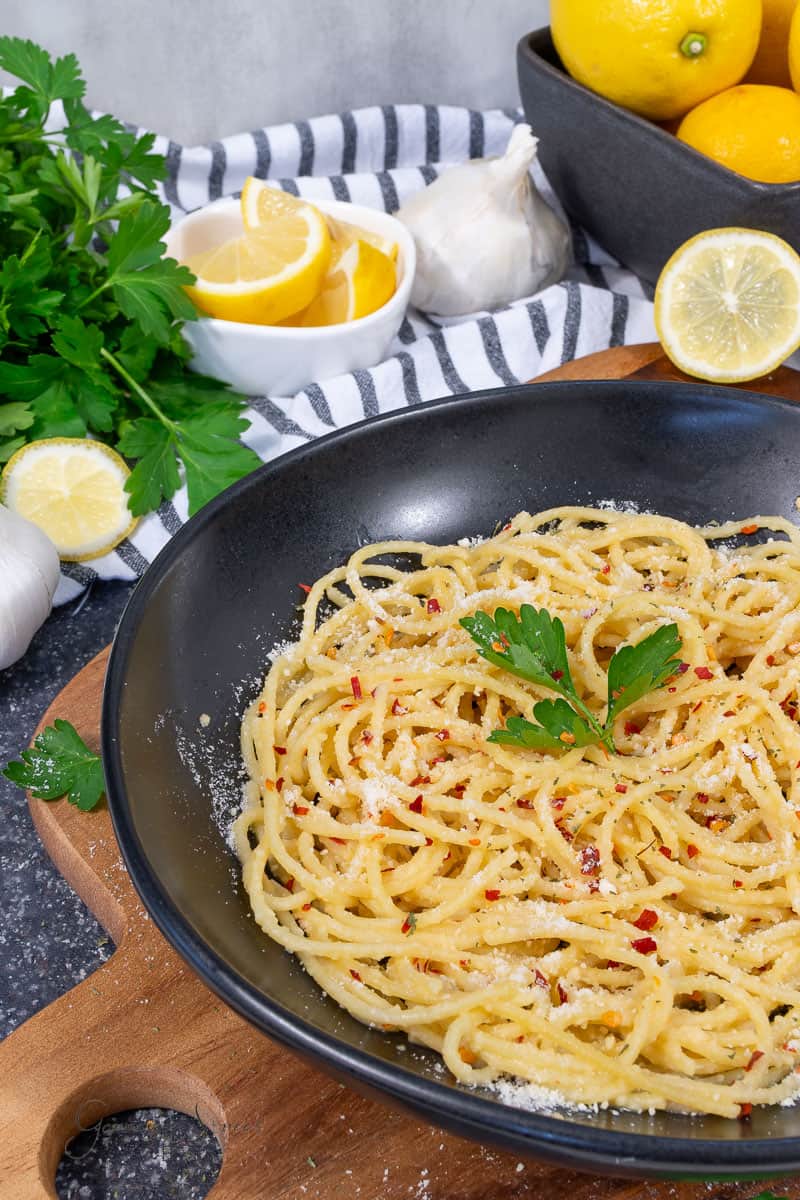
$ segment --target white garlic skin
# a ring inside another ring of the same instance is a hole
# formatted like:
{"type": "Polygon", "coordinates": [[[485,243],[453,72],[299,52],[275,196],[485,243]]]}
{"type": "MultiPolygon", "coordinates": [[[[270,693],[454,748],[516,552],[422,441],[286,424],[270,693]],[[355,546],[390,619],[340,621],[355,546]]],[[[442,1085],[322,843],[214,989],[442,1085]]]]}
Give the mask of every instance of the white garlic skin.
{"type": "Polygon", "coordinates": [[[34,635],[51,611],[52,599],[58,583],[60,568],[58,554],[52,542],[37,526],[0,505],[0,669],[6,668],[23,656],[34,635]]]}
{"type": "Polygon", "coordinates": [[[417,252],[417,268],[410,301],[421,310],[444,316],[455,316],[498,307],[543,289],[563,278],[570,258],[571,233],[538,192],[528,172],[536,156],[537,140],[528,124],[520,124],[514,127],[505,155],[498,158],[473,160],[449,169],[423,191],[414,195],[396,214],[414,236],[417,252]]]}

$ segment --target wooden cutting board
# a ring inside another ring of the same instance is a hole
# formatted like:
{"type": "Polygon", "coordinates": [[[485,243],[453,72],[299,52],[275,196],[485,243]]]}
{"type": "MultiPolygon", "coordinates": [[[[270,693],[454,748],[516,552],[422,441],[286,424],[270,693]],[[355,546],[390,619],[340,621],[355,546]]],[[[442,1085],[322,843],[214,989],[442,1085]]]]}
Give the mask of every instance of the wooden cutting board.
{"type": "MultiPolygon", "coordinates": [[[[346,1090],[248,1026],[204,987],[163,940],[141,905],[124,868],[106,807],[86,815],[66,803],[29,801],[34,823],[54,863],[112,937],[117,950],[100,969],[16,1030],[0,1048],[0,1195],[6,1200],[40,1200],[55,1197],[54,1173],[68,1139],[103,1117],[129,1108],[164,1106],[200,1117],[224,1147],[221,1174],[208,1196],[218,1200],[562,1200],[748,1200],[762,1190],[757,1184],[657,1184],[591,1177],[468,1143],[346,1090]]],[[[68,718],[91,747],[98,749],[102,684],[108,650],[87,665],[54,701],[41,723],[68,718]]],[[[545,379],[624,378],[677,378],[657,347],[619,348],[568,364],[545,379]]],[[[800,373],[783,368],[759,387],[800,400],[800,373]]],[[[800,1179],[771,1185],[774,1192],[800,1200],[800,1179]]]]}

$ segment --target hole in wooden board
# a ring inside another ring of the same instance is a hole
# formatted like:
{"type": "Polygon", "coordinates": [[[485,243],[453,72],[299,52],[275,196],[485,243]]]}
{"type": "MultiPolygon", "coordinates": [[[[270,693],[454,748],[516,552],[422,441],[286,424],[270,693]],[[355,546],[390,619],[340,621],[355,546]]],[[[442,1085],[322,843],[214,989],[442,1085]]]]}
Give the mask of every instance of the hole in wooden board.
{"type": "Polygon", "coordinates": [[[90,1099],[81,1104],[75,1123],[80,1131],[68,1141],[57,1168],[55,1184],[59,1200],[153,1200],[203,1200],[216,1181],[222,1163],[222,1150],[214,1134],[197,1118],[174,1110],[161,1108],[131,1110],[98,1117],[98,1108],[90,1099]]]}
{"type": "Polygon", "coordinates": [[[198,1200],[208,1194],[218,1176],[228,1132],[224,1110],[214,1093],[201,1079],[177,1067],[160,1065],[133,1066],[118,1067],[85,1081],[54,1110],[42,1140],[39,1156],[40,1179],[47,1185],[54,1180],[59,1200],[198,1200]]]}

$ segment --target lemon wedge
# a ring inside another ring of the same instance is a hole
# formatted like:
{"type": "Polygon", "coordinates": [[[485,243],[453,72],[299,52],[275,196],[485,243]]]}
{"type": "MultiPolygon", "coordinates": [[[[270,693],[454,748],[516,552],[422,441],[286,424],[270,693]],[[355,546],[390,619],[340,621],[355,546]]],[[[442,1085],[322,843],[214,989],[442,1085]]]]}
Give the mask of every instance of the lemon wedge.
{"type": "Polygon", "coordinates": [[[112,448],[88,439],[51,438],[25,445],[10,458],[3,471],[1,500],[8,508],[39,526],[55,545],[61,560],[84,561],[107,553],[132,532],[137,523],[129,511],[124,486],[130,472],[123,459],[112,448]]]}
{"type": "Polygon", "coordinates": [[[184,261],[198,279],[187,290],[202,311],[222,319],[247,323],[274,324],[307,306],[319,291],[330,261],[330,234],[322,214],[313,206],[254,180],[247,180],[260,187],[243,189],[241,201],[246,233],[184,261]],[[259,219],[253,225],[246,215],[252,207],[259,219]],[[262,188],[265,195],[263,201],[259,200],[262,188]]]}
{"type": "Polygon", "coordinates": [[[354,320],[367,315],[382,307],[394,293],[396,285],[396,270],[394,262],[385,254],[366,241],[359,238],[351,243],[339,242],[334,244],[331,264],[318,295],[305,310],[287,319],[283,324],[304,327],[332,325],[354,320]]]}
{"type": "Polygon", "coordinates": [[[331,236],[335,243],[349,245],[358,240],[365,241],[386,255],[391,261],[396,263],[399,251],[398,243],[379,234],[348,222],[343,221],[326,214],[326,219],[331,236]]]}
{"type": "Polygon", "coordinates": [[[769,374],[800,346],[800,257],[787,242],[769,233],[743,228],[723,228],[700,233],[679,248],[664,267],[657,284],[655,296],[655,323],[662,346],[672,362],[686,373],[713,382],[742,382],[769,374]]]}

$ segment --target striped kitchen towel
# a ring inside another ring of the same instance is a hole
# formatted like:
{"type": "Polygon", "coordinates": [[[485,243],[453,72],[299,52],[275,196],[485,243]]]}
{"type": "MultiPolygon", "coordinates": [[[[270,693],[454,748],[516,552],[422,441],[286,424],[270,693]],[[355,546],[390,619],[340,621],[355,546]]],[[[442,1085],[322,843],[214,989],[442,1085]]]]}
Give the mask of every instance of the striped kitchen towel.
{"type": "MultiPolygon", "coordinates": [[[[616,345],[654,340],[651,293],[633,274],[623,269],[579,228],[573,227],[574,264],[563,282],[491,313],[478,313],[462,318],[435,319],[410,309],[386,360],[371,369],[315,382],[293,396],[253,396],[246,414],[252,424],[243,437],[264,462],[316,437],[369,416],[451,394],[517,384],[580,356],[616,345]]],[[[520,110],[475,111],[457,107],[402,105],[369,108],[241,133],[206,146],[186,148],[160,137],[155,148],[166,155],[168,176],[161,191],[175,218],[221,196],[238,192],[249,174],[273,180],[286,190],[303,197],[347,200],[393,212],[412,194],[432,182],[444,168],[468,158],[503,154],[514,124],[524,119],[520,110]]],[[[139,523],[132,536],[110,554],[86,564],[65,564],[56,600],[68,601],[96,578],[133,580],[140,575],[188,516],[185,488],[139,523]]],[[[561,209],[538,166],[534,181],[551,204],[561,209]]]]}

